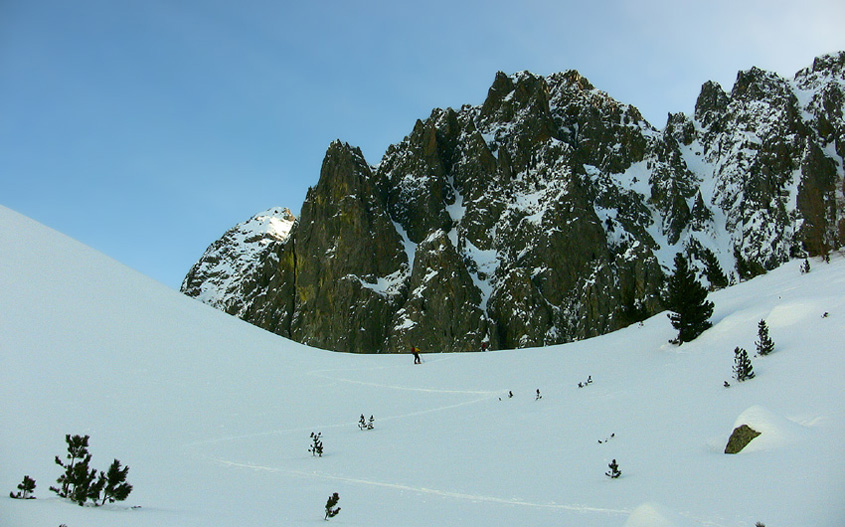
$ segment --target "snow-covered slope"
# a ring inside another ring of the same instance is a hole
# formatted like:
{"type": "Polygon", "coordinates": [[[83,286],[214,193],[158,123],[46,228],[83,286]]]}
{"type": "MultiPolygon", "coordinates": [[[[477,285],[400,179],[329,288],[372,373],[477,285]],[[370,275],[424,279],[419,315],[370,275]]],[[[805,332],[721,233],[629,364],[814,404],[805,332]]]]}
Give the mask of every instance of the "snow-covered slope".
{"type": "Polygon", "coordinates": [[[0,207],[0,496],[6,496],[27,474],[37,480],[36,501],[0,497],[0,523],[4,526],[214,526],[323,525],[323,507],[330,493],[339,492],[342,511],[331,523],[364,526],[498,525],[679,526],[837,526],[845,525],[845,419],[842,342],[845,335],[845,259],[836,254],[829,265],[813,260],[810,274],[801,275],[796,262],[714,294],[714,326],[693,342],[678,348],[666,343],[675,334],[662,314],[621,331],[576,343],[531,350],[425,356],[421,367],[402,355],[352,355],[307,348],[264,331],[172,291],[65,237],[0,207]],[[64,434],[91,434],[92,465],[102,469],[115,457],[131,467],[128,480],[136,487],[128,501],[100,508],[82,508],[59,499],[48,490],[60,473],[52,457],[64,454],[64,434]],[[756,378],[727,388],[736,345],[753,351],[758,320],[766,318],[777,349],[771,356],[753,359],[756,378]],[[722,454],[730,430],[743,421],[764,432],[740,455],[722,454]],[[310,432],[322,432],[326,454],[316,459],[307,452],[310,432]],[[363,432],[355,426],[361,413],[375,416],[375,430],[363,432]],[[617,460],[623,476],[612,481],[603,474],[612,458],[617,460]],[[576,387],[590,376],[593,382],[585,388],[576,387]]]}

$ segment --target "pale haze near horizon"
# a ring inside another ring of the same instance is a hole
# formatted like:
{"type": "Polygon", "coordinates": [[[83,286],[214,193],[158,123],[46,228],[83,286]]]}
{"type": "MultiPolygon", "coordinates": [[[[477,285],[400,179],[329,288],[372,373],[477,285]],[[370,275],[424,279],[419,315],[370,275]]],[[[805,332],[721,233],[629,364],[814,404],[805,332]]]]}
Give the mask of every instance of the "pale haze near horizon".
{"type": "Polygon", "coordinates": [[[657,0],[593,2],[431,2],[402,5],[392,2],[345,2],[295,3],[249,0],[240,3],[150,0],[129,5],[105,0],[82,0],[77,2],[6,0],[0,4],[0,203],[66,234],[175,289],[206,247],[233,225],[273,206],[289,207],[297,215],[308,186],[316,185],[325,148],[336,138],[362,148],[369,163],[377,164],[388,145],[399,141],[433,109],[482,103],[497,71],[529,71],[545,75],[574,68],[615,99],[637,106],[652,125],[662,129],[668,112],[692,112],[701,84],[712,79],[729,91],[738,71],[757,66],[789,78],[820,55],[845,49],[845,3],[826,0],[703,2],[657,0]]]}

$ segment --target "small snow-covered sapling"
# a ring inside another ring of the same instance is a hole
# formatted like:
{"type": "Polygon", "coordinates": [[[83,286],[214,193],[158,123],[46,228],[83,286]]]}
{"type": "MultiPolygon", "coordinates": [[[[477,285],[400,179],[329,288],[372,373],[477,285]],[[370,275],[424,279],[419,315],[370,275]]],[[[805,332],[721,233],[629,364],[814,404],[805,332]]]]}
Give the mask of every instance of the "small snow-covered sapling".
{"type": "Polygon", "coordinates": [[[323,452],[323,445],[321,439],[321,433],[316,433],[312,432],[311,434],[312,444],[308,451],[314,456],[321,457],[323,452]]]}
{"type": "Polygon", "coordinates": [[[609,465],[610,470],[606,472],[606,475],[612,479],[615,479],[621,476],[621,472],[618,467],[618,464],[614,458],[609,465]]]}
{"type": "Polygon", "coordinates": [[[758,339],[755,343],[758,355],[764,356],[770,354],[774,349],[774,343],[769,334],[769,330],[765,320],[760,320],[758,324],[758,339]]]}
{"type": "Polygon", "coordinates": [[[20,491],[16,493],[10,492],[10,498],[19,499],[35,499],[35,495],[31,495],[36,487],[36,481],[28,475],[25,475],[23,479],[22,483],[18,484],[16,488],[20,491]]]}
{"type": "Polygon", "coordinates": [[[363,414],[361,414],[358,425],[360,430],[370,430],[374,429],[374,417],[371,415],[368,422],[365,418],[363,414]]]}
{"type": "Polygon", "coordinates": [[[733,368],[735,379],[740,382],[754,378],[755,374],[754,375],[753,367],[746,351],[742,348],[736,347],[734,351],[735,357],[735,364],[733,368]]]}
{"type": "Polygon", "coordinates": [[[336,506],[339,501],[339,494],[336,492],[329,497],[327,502],[325,506],[325,519],[326,521],[330,518],[334,517],[340,512],[341,508],[336,506]]]}

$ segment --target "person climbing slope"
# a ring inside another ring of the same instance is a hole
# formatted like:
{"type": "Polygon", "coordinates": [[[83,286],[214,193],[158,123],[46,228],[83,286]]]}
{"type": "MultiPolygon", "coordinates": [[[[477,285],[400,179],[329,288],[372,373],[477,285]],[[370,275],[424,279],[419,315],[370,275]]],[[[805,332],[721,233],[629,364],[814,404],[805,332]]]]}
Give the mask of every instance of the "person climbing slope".
{"type": "Polygon", "coordinates": [[[414,364],[421,364],[420,351],[420,349],[414,346],[411,346],[410,350],[414,357],[414,364]]]}

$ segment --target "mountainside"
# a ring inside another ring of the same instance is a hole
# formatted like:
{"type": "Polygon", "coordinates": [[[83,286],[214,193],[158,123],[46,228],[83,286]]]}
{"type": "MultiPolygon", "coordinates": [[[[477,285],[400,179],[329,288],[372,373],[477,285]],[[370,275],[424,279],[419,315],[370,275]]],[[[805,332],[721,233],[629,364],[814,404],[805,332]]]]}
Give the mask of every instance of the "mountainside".
{"type": "Polygon", "coordinates": [[[845,371],[845,258],[835,253],[829,265],[812,258],[810,274],[800,274],[798,261],[714,294],[713,328],[680,348],[666,342],[674,333],[666,316],[656,316],[617,332],[575,343],[529,350],[425,355],[423,365],[413,365],[410,356],[330,353],[284,339],[189,299],[66,237],[0,206],[0,525],[12,527],[263,527],[271,525],[324,525],[325,499],[337,491],[342,511],[328,525],[380,527],[579,525],[585,527],[751,527],[758,521],[768,526],[841,527],[845,522],[845,415],[843,375],[845,371]],[[64,434],[91,434],[92,468],[105,469],[114,457],[130,468],[127,480],[135,487],[125,502],[83,508],[48,491],[62,472],[53,459],[65,454],[64,434]],[[732,431],[743,423],[762,433],[736,455],[723,453],[732,431]],[[749,350],[756,377],[744,383],[731,378],[736,345],[749,350]],[[768,357],[753,357],[757,322],[766,319],[776,348],[768,357]],[[37,481],[34,501],[8,498],[25,474],[37,481]],[[322,433],[325,454],[316,458],[307,451],[312,431],[322,433]],[[361,414],[374,415],[374,430],[362,431],[356,425],[361,414]],[[614,459],[622,473],[617,480],[604,475],[614,459]]]}
{"type": "Polygon", "coordinates": [[[636,108],[613,99],[575,71],[541,77],[525,72],[509,76],[498,72],[483,105],[433,111],[400,143],[390,146],[378,166],[369,166],[359,150],[338,141],[329,146],[317,185],[310,189],[289,238],[252,265],[262,271],[232,275],[229,287],[208,288],[204,277],[191,271],[181,290],[264,328],[308,345],[340,351],[399,352],[414,344],[426,351],[479,350],[485,341],[493,349],[547,345],[581,339],[617,329],[661,311],[663,279],[675,253],[686,250],[705,281],[715,289],[763,273],[798,255],[826,255],[845,241],[845,101],[845,52],[820,58],[789,80],[755,68],[739,73],[730,94],[713,82],[704,83],[692,116],[671,113],[662,131],[645,121],[636,108]]]}
{"type": "Polygon", "coordinates": [[[192,267],[184,281],[183,292],[225,312],[238,316],[243,316],[245,307],[255,301],[256,296],[267,287],[267,277],[271,275],[278,260],[278,252],[287,239],[296,219],[288,208],[274,208],[258,214],[229,230],[209,247],[198,262],[192,267]]]}

